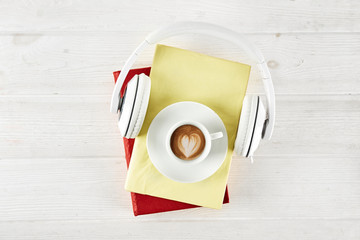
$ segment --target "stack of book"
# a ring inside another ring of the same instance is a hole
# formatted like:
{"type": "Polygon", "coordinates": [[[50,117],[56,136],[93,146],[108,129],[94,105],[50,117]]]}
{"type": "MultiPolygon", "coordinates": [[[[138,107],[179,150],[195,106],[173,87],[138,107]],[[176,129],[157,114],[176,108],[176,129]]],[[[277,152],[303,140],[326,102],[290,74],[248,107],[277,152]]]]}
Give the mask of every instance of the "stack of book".
{"type": "MultiPolygon", "coordinates": [[[[130,81],[135,74],[146,73],[151,79],[151,90],[147,116],[139,136],[135,139],[123,139],[128,172],[125,189],[131,192],[134,216],[140,215],[185,209],[203,206],[219,209],[223,203],[229,203],[228,190],[226,184],[229,171],[233,146],[243,98],[245,94],[250,71],[250,66],[181,49],[159,45],[156,50],[152,67],[132,69],[125,80],[124,86],[130,81]],[[207,179],[196,183],[179,183],[162,176],[152,164],[146,150],[146,137],[148,126],[159,110],[177,101],[194,101],[203,103],[213,109],[223,121],[227,130],[229,146],[227,154],[223,164],[216,173],[207,179]],[[161,98],[163,106],[159,106],[156,98],[161,98]],[[194,86],[194,80],[198,83],[195,88],[190,86],[194,86]],[[203,90],[198,86],[207,86],[203,90]],[[156,112],[155,107],[151,104],[156,104],[156,112]],[[159,87],[161,83],[164,87],[159,87]]],[[[121,71],[117,70],[114,74],[115,82],[121,71]]]]}

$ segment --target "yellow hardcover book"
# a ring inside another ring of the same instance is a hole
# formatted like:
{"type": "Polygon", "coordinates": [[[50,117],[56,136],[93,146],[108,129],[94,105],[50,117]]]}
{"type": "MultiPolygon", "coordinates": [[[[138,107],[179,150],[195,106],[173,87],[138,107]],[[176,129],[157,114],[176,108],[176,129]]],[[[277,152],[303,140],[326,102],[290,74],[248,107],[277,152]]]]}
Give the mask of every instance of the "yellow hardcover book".
{"type": "Polygon", "coordinates": [[[209,56],[187,50],[161,45],[157,45],[150,75],[151,81],[151,88],[149,104],[145,119],[141,130],[136,139],[124,189],[129,191],[178,201],[216,209],[221,209],[223,201],[233,150],[243,99],[245,95],[250,72],[250,66],[245,64],[209,56]],[[174,103],[183,101],[194,101],[208,106],[218,114],[225,125],[228,137],[228,149],[226,157],[220,168],[210,177],[199,182],[191,183],[182,183],[174,181],[164,176],[155,168],[150,159],[147,151],[146,142],[147,132],[152,121],[161,110],[174,103]]]}

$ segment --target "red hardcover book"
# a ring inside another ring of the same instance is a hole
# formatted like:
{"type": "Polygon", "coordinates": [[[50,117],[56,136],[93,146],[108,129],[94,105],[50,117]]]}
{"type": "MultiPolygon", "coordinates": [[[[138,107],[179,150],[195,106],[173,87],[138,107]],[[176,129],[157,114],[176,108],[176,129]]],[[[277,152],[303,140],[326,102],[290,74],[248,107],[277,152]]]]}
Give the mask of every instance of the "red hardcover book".
{"type": "MultiPolygon", "coordinates": [[[[147,195],[135,193],[131,192],[131,196],[133,208],[134,216],[155,213],[170,211],[199,207],[199,206],[181,202],[147,195]]],[[[124,145],[125,151],[125,156],[127,164],[127,167],[129,167],[135,139],[131,139],[123,138],[124,145]]],[[[139,74],[143,73],[149,76],[150,74],[151,67],[146,67],[148,68],[131,69],[124,82],[124,86],[130,81],[135,74],[139,74]]],[[[229,203],[228,189],[226,188],[224,199],[223,203],[229,203]]],[[[116,82],[117,79],[121,71],[118,71],[113,73],[116,82]]],[[[123,87],[121,91],[121,95],[123,93],[124,87],[123,87]]]]}

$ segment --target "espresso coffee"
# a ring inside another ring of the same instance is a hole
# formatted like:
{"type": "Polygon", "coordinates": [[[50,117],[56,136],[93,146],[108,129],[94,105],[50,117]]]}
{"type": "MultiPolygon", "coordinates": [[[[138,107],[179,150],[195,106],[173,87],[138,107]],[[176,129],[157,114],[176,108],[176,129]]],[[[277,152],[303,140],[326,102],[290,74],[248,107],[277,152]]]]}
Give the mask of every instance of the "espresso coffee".
{"type": "Polygon", "coordinates": [[[197,127],[193,125],[187,124],[188,125],[183,125],[177,128],[172,134],[170,141],[170,145],[171,149],[175,156],[183,160],[193,160],[200,156],[203,151],[205,147],[205,137],[201,130],[197,127]]]}

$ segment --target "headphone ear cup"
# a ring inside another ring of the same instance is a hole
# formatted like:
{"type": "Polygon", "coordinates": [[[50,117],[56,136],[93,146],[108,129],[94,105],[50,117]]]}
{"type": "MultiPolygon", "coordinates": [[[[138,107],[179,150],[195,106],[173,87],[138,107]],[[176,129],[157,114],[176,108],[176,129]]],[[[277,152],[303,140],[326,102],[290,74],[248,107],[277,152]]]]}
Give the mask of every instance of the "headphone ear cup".
{"type": "Polygon", "coordinates": [[[259,96],[245,96],[243,103],[239,125],[234,149],[236,153],[245,157],[249,157],[253,155],[258,146],[261,139],[262,131],[266,117],[266,112],[263,104],[259,96]]]}
{"type": "Polygon", "coordinates": [[[150,82],[150,78],[144,74],[136,75],[129,81],[126,90],[126,94],[124,97],[122,110],[119,117],[118,125],[120,132],[121,136],[127,138],[135,138],[140,131],[145,117],[149,100],[151,84],[150,82]]]}
{"type": "Polygon", "coordinates": [[[139,87],[140,91],[139,91],[137,99],[136,104],[139,104],[134,108],[136,109],[136,113],[133,118],[134,122],[132,130],[132,132],[130,133],[128,138],[135,138],[139,133],[142,127],[144,121],[148,106],[150,95],[151,85],[151,81],[149,77],[144,74],[140,74],[139,77],[139,87]]]}
{"type": "Polygon", "coordinates": [[[236,137],[234,146],[234,150],[238,155],[242,155],[243,150],[245,147],[245,143],[248,131],[249,125],[251,125],[251,123],[249,123],[250,119],[252,100],[253,100],[252,96],[250,96],[246,95],[243,101],[241,113],[236,137]]]}

